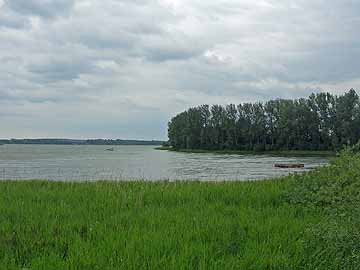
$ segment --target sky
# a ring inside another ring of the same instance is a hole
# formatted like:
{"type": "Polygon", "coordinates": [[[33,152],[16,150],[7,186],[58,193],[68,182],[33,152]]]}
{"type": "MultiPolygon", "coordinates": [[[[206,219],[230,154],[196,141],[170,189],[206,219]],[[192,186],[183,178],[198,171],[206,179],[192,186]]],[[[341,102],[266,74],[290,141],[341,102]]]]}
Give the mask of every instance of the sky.
{"type": "Polygon", "coordinates": [[[352,0],[180,0],[0,0],[0,138],[112,138],[135,139],[166,139],[168,120],[185,109],[202,104],[222,104],[261,101],[277,98],[293,98],[306,97],[314,92],[327,91],[338,95],[352,88],[360,90],[360,0],[352,0]]]}

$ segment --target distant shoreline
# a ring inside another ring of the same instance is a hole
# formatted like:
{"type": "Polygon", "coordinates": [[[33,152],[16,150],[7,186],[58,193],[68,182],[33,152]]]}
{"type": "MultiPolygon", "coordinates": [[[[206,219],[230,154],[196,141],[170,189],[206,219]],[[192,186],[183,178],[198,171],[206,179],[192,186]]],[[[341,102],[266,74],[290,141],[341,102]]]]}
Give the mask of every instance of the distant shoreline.
{"type": "Polygon", "coordinates": [[[68,139],[8,139],[0,140],[0,145],[6,145],[4,144],[12,145],[16,144],[29,145],[154,145],[152,146],[162,145],[165,141],[151,140],[130,140],[114,139],[116,140],[108,139],[110,140],[104,139],[90,139],[86,140],[68,139]]]}
{"type": "Polygon", "coordinates": [[[318,151],[312,150],[314,151],[308,150],[290,150],[268,151],[261,151],[239,150],[214,150],[192,149],[176,149],[169,147],[162,146],[155,148],[157,150],[170,151],[186,153],[205,153],[222,154],[226,154],[249,155],[263,155],[282,156],[305,157],[333,157],[337,156],[337,152],[333,151],[318,151]]]}

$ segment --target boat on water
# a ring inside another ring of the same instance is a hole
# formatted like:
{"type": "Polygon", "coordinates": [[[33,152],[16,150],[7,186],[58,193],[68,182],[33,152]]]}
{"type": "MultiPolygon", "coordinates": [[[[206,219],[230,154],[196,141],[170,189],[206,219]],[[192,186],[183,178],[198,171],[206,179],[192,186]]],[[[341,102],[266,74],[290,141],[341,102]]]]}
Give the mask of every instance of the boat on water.
{"type": "Polygon", "coordinates": [[[290,163],[288,164],[278,163],[273,165],[275,166],[273,167],[278,168],[304,168],[305,166],[304,164],[300,163],[290,163]]]}
{"type": "Polygon", "coordinates": [[[114,151],[114,148],[107,148],[109,149],[104,149],[107,151],[114,151]]]}

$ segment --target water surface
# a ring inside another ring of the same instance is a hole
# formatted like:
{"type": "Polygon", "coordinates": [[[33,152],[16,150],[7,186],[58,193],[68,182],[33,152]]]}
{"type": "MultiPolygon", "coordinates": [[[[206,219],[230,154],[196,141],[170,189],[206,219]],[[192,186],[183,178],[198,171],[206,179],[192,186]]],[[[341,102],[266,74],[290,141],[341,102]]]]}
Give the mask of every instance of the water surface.
{"type": "Polygon", "coordinates": [[[115,151],[105,151],[109,146],[49,145],[0,145],[0,179],[34,179],[63,180],[67,181],[74,180],[158,180],[242,180],[271,178],[295,172],[303,172],[310,168],[327,164],[328,158],[310,157],[284,157],[260,155],[225,155],[206,153],[184,153],[154,150],[154,146],[112,146],[115,151]],[[305,169],[279,169],[273,167],[274,163],[292,163],[290,162],[305,163],[305,169]]]}

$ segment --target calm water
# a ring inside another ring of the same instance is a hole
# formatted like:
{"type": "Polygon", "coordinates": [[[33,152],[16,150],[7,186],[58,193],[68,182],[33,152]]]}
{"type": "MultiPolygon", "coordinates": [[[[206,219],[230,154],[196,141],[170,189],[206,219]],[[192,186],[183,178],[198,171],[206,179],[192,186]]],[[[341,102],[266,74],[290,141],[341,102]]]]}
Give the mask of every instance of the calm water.
{"type": "Polygon", "coordinates": [[[203,154],[191,154],[154,150],[154,146],[114,146],[114,152],[106,151],[107,146],[65,146],[43,145],[0,145],[0,179],[39,179],[62,180],[97,180],[101,179],[112,180],[132,180],[136,179],[155,180],[162,180],[166,179],[173,180],[237,180],[258,179],[274,177],[300,171],[306,171],[306,169],[277,169],[273,167],[274,163],[302,162],[308,168],[327,164],[327,159],[314,157],[296,158],[264,156],[255,156],[203,154]]]}

